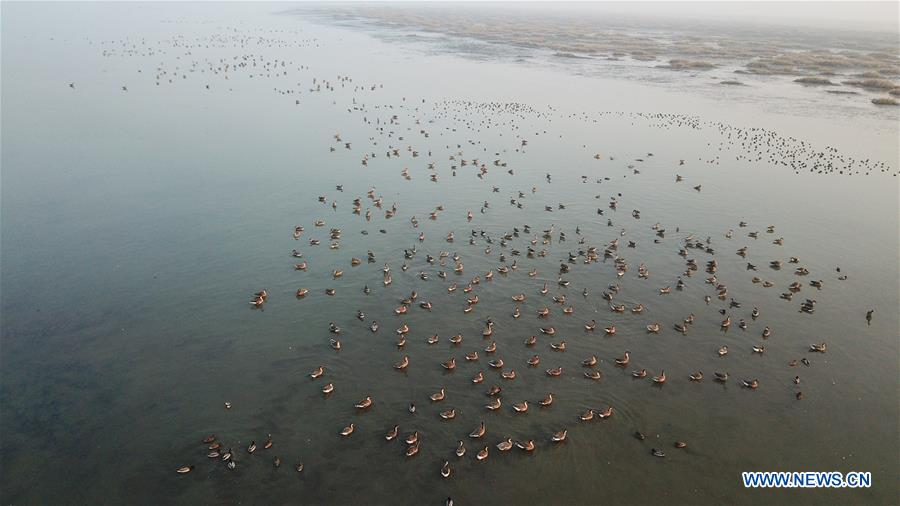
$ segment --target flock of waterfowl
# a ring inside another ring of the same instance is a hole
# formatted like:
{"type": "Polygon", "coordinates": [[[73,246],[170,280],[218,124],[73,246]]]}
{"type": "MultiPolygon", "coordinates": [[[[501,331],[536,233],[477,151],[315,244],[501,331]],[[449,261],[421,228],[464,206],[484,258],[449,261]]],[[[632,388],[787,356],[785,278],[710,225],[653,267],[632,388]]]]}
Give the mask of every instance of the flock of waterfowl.
{"type": "MultiPolygon", "coordinates": [[[[313,388],[321,390],[323,403],[342,384],[329,365],[329,354],[355,346],[362,333],[394,337],[383,347],[393,364],[383,372],[418,377],[467,370],[469,388],[484,391],[485,401],[476,405],[453,404],[458,392],[442,385],[425,398],[410,398],[406,412],[396,412],[396,422],[381,428],[386,446],[403,442],[402,459],[415,459],[423,445],[445,444],[444,457],[434,464],[436,476],[447,479],[457,476],[458,461],[471,457],[477,463],[513,449],[530,454],[568,442],[571,426],[615,418],[615,405],[603,405],[577,411],[553,401],[559,378],[574,375],[593,382],[604,382],[603,362],[628,372],[633,379],[664,389],[668,384],[733,383],[749,391],[768,388],[757,378],[732,370],[727,357],[733,353],[766,354],[768,345],[778,346],[777,332],[754,303],[735,299],[730,286],[744,283],[773,289],[783,283],[763,278],[747,243],[765,242],[776,250],[789,244],[773,224],[757,227],[740,220],[716,239],[670,229],[659,222],[651,225],[654,246],[674,243],[672,254],[682,257],[682,275],[657,283],[654,298],[636,299],[628,295],[635,283],[652,283],[651,256],[642,262],[632,259],[642,249],[627,237],[631,226],[622,224],[604,239],[588,236],[581,226],[554,224],[538,231],[527,223],[501,230],[488,218],[475,218],[492,209],[490,200],[475,203],[481,213],[458,209],[458,222],[472,227],[482,219],[493,231],[474,227],[464,234],[455,226],[433,237],[416,214],[409,215],[405,241],[413,245],[388,259],[372,250],[348,259],[337,253],[333,264],[311,265],[305,249],[324,247],[340,252],[345,229],[328,225],[329,219],[314,216],[307,224],[293,225],[290,239],[304,245],[292,247],[293,270],[301,273],[294,296],[300,306],[311,297],[338,296],[336,287],[313,289],[303,285],[303,276],[315,269],[336,280],[378,267],[380,283],[360,273],[358,292],[348,297],[378,297],[384,308],[375,314],[345,305],[347,323],[329,322],[319,364],[308,372],[313,388]],[[734,326],[748,335],[743,351],[710,337],[707,353],[721,358],[721,364],[709,376],[699,369],[674,375],[662,364],[643,363],[628,343],[637,336],[623,336],[616,325],[639,318],[647,336],[691,334],[696,322],[713,318],[723,334],[734,326]],[[536,411],[572,409],[570,423],[515,437],[491,429],[490,412],[518,416],[536,411]],[[451,424],[460,411],[484,410],[484,419],[473,428],[460,426],[455,444],[429,441],[418,428],[426,421],[410,417],[422,403],[439,407],[436,419],[451,424]],[[464,335],[447,326],[421,328],[404,320],[415,310],[429,315],[450,313],[464,319],[475,307],[487,305],[501,317],[488,317],[479,336],[464,335]],[[696,308],[674,322],[655,319],[654,308],[673,297],[688,298],[696,308]],[[544,377],[542,390],[504,401],[505,387],[524,375],[544,377]],[[597,342],[597,351],[585,357],[566,358],[567,340],[596,340],[599,334],[609,339],[597,342]],[[530,289],[508,293],[503,299],[489,298],[482,289],[486,284],[504,284],[515,278],[530,289]],[[746,265],[747,279],[719,279],[721,263],[746,265]],[[506,332],[504,322],[534,319],[532,331],[522,336],[506,332]],[[527,349],[529,357],[521,363],[504,360],[504,352],[516,347],[527,349]],[[429,360],[416,362],[406,350],[410,347],[428,350],[429,360]],[[399,294],[393,287],[396,274],[416,288],[399,294]],[[467,258],[480,265],[486,261],[494,266],[469,275],[467,258]],[[454,303],[446,304],[419,293],[445,292],[454,303]],[[601,285],[587,279],[588,271],[608,280],[601,285]],[[619,354],[598,349],[619,342],[619,354]],[[586,310],[593,318],[576,324],[578,315],[586,310]],[[595,315],[605,309],[609,314],[601,324],[595,315]],[[576,246],[567,252],[560,250],[573,238],[576,246]]],[[[388,204],[375,187],[351,198],[349,212],[364,235],[371,220],[401,217],[399,202],[388,204]]],[[[791,264],[796,281],[784,284],[780,299],[791,300],[794,293],[825,290],[825,279],[800,282],[812,273],[797,257],[781,254],[760,258],[773,277],[791,264]]],[[[444,170],[451,176],[476,175],[473,184],[484,181],[494,166],[513,177],[515,173],[501,157],[489,163],[466,155],[461,145],[448,148],[444,170]]],[[[347,407],[348,421],[333,428],[332,438],[372,437],[359,432],[368,423],[364,414],[379,403],[378,381],[370,389],[358,392],[358,401],[347,407]]],[[[387,145],[385,163],[419,163],[432,182],[440,181],[434,149],[387,145]],[[433,161],[417,162],[423,152],[433,161]]],[[[773,367],[813,367],[812,353],[827,353],[827,343],[817,340],[794,350],[797,358],[773,367]]],[[[221,454],[218,439],[211,435],[203,441],[209,457],[221,460],[233,470],[237,460],[232,449],[221,454]]],[[[802,400],[801,375],[794,371],[791,381],[769,387],[802,400]]],[[[384,126],[402,123],[392,109],[387,120],[363,118],[386,138],[397,134],[384,126]]],[[[516,114],[526,107],[519,104],[468,105],[466,111],[505,110],[516,114]]],[[[353,146],[337,133],[327,150],[352,158],[353,146]]],[[[323,212],[348,212],[336,200],[320,194],[316,199],[323,212]]],[[[523,201],[541,192],[539,187],[515,192],[509,204],[523,210],[523,201]]],[[[439,204],[427,213],[428,228],[433,231],[449,208],[439,204]]],[[[250,307],[264,309],[270,293],[264,288],[250,295],[250,307]]],[[[816,303],[815,294],[798,304],[799,313],[814,314],[816,303]]],[[[614,213],[625,198],[619,192],[610,197],[607,208],[614,213]]],[[[598,207],[596,220],[608,229],[616,225],[598,207]]],[[[651,457],[667,458],[665,447],[646,448],[651,457]]],[[[378,153],[370,151],[361,160],[368,172],[378,153]]],[[[687,449],[688,442],[674,438],[669,445],[676,450],[687,449]]],[[[635,225],[643,223],[640,209],[627,214],[635,225]]],[[[847,279],[838,266],[832,276],[838,283],[847,279]]],[[[399,177],[410,181],[413,171],[403,167],[399,177]]],[[[519,139],[514,150],[524,150],[528,140],[519,139]]],[[[342,195],[346,185],[333,181],[335,190],[342,195]]],[[[545,211],[564,210],[565,206],[545,206],[545,211]]],[[[635,429],[633,436],[643,442],[645,434],[635,429]]],[[[297,459],[295,469],[302,473],[305,465],[297,459]]],[[[681,185],[685,179],[676,173],[674,184],[681,185]]],[[[544,175],[547,186],[555,179],[552,174],[544,175]]],[[[686,162],[679,160],[672,163],[675,170],[686,162]]],[[[502,126],[516,130],[511,122],[502,126]]]]}
{"type": "MultiPolygon", "coordinates": [[[[850,159],[831,147],[819,152],[806,142],[762,129],[745,129],[675,114],[562,114],[552,107],[540,109],[521,103],[404,99],[400,103],[366,104],[359,97],[381,90],[382,85],[356,85],[349,76],[308,77],[302,85],[295,74],[310,67],[263,55],[266,47],[310,47],[315,41],[259,37],[237,31],[220,37],[170,40],[151,48],[146,41],[104,41],[104,57],[179,55],[179,65],[158,64],[145,72],[159,86],[204,75],[203,91],[216,91],[211,80],[272,79],[277,93],[295,98],[304,92],[346,92],[333,102],[370,133],[368,139],[318,133],[335,163],[356,165],[365,178],[382,180],[399,175],[399,185],[420,176],[435,184],[433,209],[406,213],[401,193],[388,197],[374,187],[342,200],[353,185],[330,180],[341,201],[323,194],[315,197],[321,213],[285,227],[293,244],[289,269],[297,282],[290,294],[265,288],[248,290],[250,308],[263,311],[272,298],[295,297],[299,312],[311,297],[339,297],[346,317],[314,331],[321,335],[306,389],[320,391],[325,404],[345,379],[329,364],[331,357],[357,345],[362,336],[391,337],[381,348],[390,363],[383,373],[405,375],[416,381],[460,373],[469,377],[465,388],[485,393],[483,402],[459,405],[460,387],[441,386],[426,397],[411,398],[388,426],[371,426],[366,416],[380,400],[378,377],[372,378],[370,389],[353,392],[359,401],[345,407],[346,420],[322,431],[321,438],[367,438],[379,431],[387,448],[403,444],[397,458],[414,459],[429,444],[443,456],[433,463],[436,478],[457,478],[462,458],[481,462],[511,450],[534,455],[577,439],[568,435],[574,426],[592,423],[615,423],[617,407],[606,403],[583,409],[555,401],[562,379],[573,378],[599,386],[614,369],[654,388],[702,388],[698,383],[733,384],[748,392],[762,390],[803,400],[801,368],[814,366],[814,357],[829,350],[821,338],[790,348],[796,359],[770,366],[792,371],[784,384],[766,384],[735,366],[729,357],[739,353],[765,356],[770,347],[787,346],[756,302],[742,299],[736,286],[755,285],[772,289],[772,298],[804,297],[797,307],[802,316],[815,314],[817,292],[848,278],[838,267],[831,273],[814,272],[790,253],[790,242],[775,225],[750,223],[735,215],[732,227],[711,237],[660,222],[647,226],[640,208],[616,214],[631,198],[611,189],[605,206],[585,217],[557,221],[546,227],[528,225],[527,211],[560,212],[572,204],[557,202],[529,206],[550,184],[614,184],[608,174],[548,173],[512,191],[497,179],[536,173],[524,163],[530,139],[553,136],[545,129],[533,129],[537,121],[549,129],[555,120],[595,122],[608,115],[638,119],[663,130],[674,128],[717,130],[724,148],[738,152],[737,159],[788,167],[797,172],[858,174],[889,170],[883,163],[850,159]],[[715,321],[722,333],[710,335],[698,356],[719,358],[714,371],[689,370],[646,359],[636,338],[677,337],[695,333],[697,323],[715,321]],[[406,220],[406,234],[393,240],[409,246],[399,253],[360,249],[348,258],[341,251],[345,229],[367,236],[372,220],[406,220]],[[480,335],[466,335],[445,323],[432,327],[407,322],[410,312],[470,319],[475,307],[489,307],[480,335]],[[515,436],[496,429],[503,417],[538,416],[547,410],[570,412],[570,423],[534,428],[532,432],[515,436]],[[441,181],[465,176],[473,188],[491,181],[488,195],[461,207],[440,204],[441,181]],[[476,427],[455,427],[453,441],[432,441],[421,428],[428,423],[452,423],[462,411],[484,413],[476,427]],[[313,272],[329,273],[331,280],[358,280],[354,294],[345,297],[336,286],[308,286],[303,279],[313,272]],[[681,275],[655,280],[653,263],[666,253],[680,257],[681,275]],[[517,225],[490,217],[494,207],[507,204],[524,219],[517,225]],[[228,58],[195,56],[213,44],[217,50],[259,48],[228,58]],[[307,258],[309,248],[327,248],[334,251],[334,260],[323,265],[307,258]],[[662,319],[655,308],[669,304],[688,307],[678,319],[662,319]],[[539,389],[504,397],[524,375],[539,389]],[[378,298],[381,310],[367,312],[352,304],[360,297],[378,298]],[[577,341],[595,349],[586,356],[569,357],[568,344],[577,341]],[[745,266],[746,278],[720,274],[721,264],[745,266]],[[436,419],[410,418],[422,405],[435,406],[436,419]],[[722,338],[733,326],[746,335],[739,345],[722,338]],[[512,322],[532,321],[526,333],[508,331],[512,322]],[[652,231],[652,242],[638,242],[635,230],[652,231]],[[514,284],[519,288],[497,297],[497,285],[514,284]],[[780,272],[790,265],[795,279],[788,284],[780,272]],[[413,290],[400,292],[394,285],[395,275],[413,290]],[[655,285],[653,297],[637,286],[642,283],[655,285]],[[472,135],[464,143],[436,138],[459,139],[464,132],[472,135]],[[489,131],[502,132],[499,138],[480,137],[489,131]],[[448,214],[451,225],[438,230],[448,214]]],[[[214,462],[236,470],[247,455],[266,455],[275,469],[288,460],[298,473],[307,466],[275,443],[272,434],[238,447],[236,437],[211,434],[197,439],[202,448],[175,471],[183,475],[214,462]]],[[[581,161],[587,166],[602,160],[634,176],[654,154],[611,156],[595,150],[581,161]]],[[[686,199],[705,189],[700,181],[687,181],[678,168],[690,163],[678,158],[655,163],[672,167],[669,175],[686,199]]],[[[668,446],[645,447],[648,457],[667,458],[668,446]]],[[[676,451],[688,448],[688,442],[675,436],[667,445],[676,451]]],[[[636,426],[632,433],[641,442],[647,437],[636,426]]],[[[703,162],[719,164],[718,153],[703,162]]]]}

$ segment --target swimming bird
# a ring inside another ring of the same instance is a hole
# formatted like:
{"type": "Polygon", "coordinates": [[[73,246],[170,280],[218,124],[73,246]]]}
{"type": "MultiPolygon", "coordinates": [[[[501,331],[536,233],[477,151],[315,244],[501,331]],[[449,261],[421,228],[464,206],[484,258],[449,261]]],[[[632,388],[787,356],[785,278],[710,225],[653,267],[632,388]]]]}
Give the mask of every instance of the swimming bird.
{"type": "Polygon", "coordinates": [[[391,441],[393,440],[398,436],[399,432],[399,425],[395,425],[391,430],[389,430],[385,437],[386,441],[391,441]]]}
{"type": "Polygon", "coordinates": [[[602,377],[602,373],[599,371],[595,370],[593,371],[587,371],[583,373],[586,378],[593,380],[600,380],[602,377]]]}
{"type": "Polygon", "coordinates": [[[514,445],[511,438],[507,438],[507,439],[502,441],[496,445],[497,449],[502,452],[508,451],[508,450],[512,449],[514,445]]]}
{"type": "Polygon", "coordinates": [[[529,452],[533,451],[535,448],[535,444],[533,440],[529,440],[524,442],[516,441],[516,447],[524,451],[529,452]]]}
{"type": "Polygon", "coordinates": [[[463,441],[459,439],[458,444],[455,453],[458,457],[462,457],[466,454],[466,449],[463,441]]]}
{"type": "Polygon", "coordinates": [[[393,365],[394,369],[399,370],[403,370],[407,368],[409,364],[409,357],[410,356],[406,355],[401,359],[401,361],[393,365]]]}
{"type": "Polygon", "coordinates": [[[553,395],[552,393],[548,393],[546,397],[543,399],[539,401],[539,403],[542,407],[546,407],[551,405],[553,401],[553,395]]]}

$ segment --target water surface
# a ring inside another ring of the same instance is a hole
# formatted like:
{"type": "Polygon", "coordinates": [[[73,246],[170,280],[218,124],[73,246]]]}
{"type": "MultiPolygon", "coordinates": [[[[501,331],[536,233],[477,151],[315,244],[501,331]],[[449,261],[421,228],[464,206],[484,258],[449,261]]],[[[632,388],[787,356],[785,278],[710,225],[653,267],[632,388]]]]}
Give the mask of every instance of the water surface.
{"type": "Polygon", "coordinates": [[[584,504],[663,501],[676,504],[891,503],[897,496],[898,406],[898,231],[896,110],[816,95],[794,83],[772,82],[764,92],[699,91],[687,81],[621,78],[582,64],[535,62],[534,50],[493,44],[471,59],[481,41],[399,42],[397,28],[348,27],[278,5],[12,4],[3,6],[2,328],[0,389],[4,502],[13,504],[246,503],[386,504],[520,502],[584,504]],[[872,471],[874,487],[860,490],[746,491],[738,481],[744,470],[872,471]],[[804,143],[803,154],[826,153],[858,161],[847,173],[792,170],[733,140],[752,127],[804,143]],[[630,266],[617,301],[647,305],[644,315],[613,314],[599,294],[617,278],[612,261],[572,264],[569,289],[555,286],[559,264],[571,253],[618,239],[630,266]],[[719,302],[701,270],[712,257],[740,308],[728,311],[750,327],[720,332],[719,302]],[[463,353],[487,346],[480,334],[488,317],[497,322],[498,353],[519,378],[505,382],[481,360],[464,364],[463,353]],[[674,284],[686,267],[678,251],[689,234],[710,242],[716,256],[690,249],[701,268],[683,290],[661,297],[657,288],[674,284]],[[445,290],[517,258],[518,270],[475,287],[481,302],[464,315],[463,293],[445,290]],[[451,458],[453,449],[483,419],[488,425],[489,460],[451,458]],[[201,439],[212,432],[239,452],[234,472],[207,458],[201,439]],[[421,453],[411,460],[382,436],[395,423],[422,436],[421,453]],[[759,390],[687,380],[689,372],[724,370],[736,378],[759,378],[759,390]],[[458,251],[466,271],[443,282],[424,256],[458,251]],[[536,439],[535,454],[501,454],[492,447],[504,437],[536,439]],[[661,389],[629,377],[631,368],[664,369],[671,380],[661,389]],[[430,313],[414,305],[403,319],[392,311],[413,289],[436,306],[430,313]],[[515,415],[511,403],[538,400],[550,390],[557,395],[552,408],[515,415]],[[546,258],[525,258],[531,237],[554,229],[546,258]],[[306,373],[321,363],[337,389],[326,399],[306,373]],[[505,409],[489,414],[484,393],[493,382],[503,384],[505,409]],[[575,308],[572,317],[537,292],[545,281],[575,308]],[[611,419],[580,424],[579,412],[611,405],[617,410],[611,419]],[[811,275],[768,269],[767,264],[797,256],[811,275]],[[584,380],[580,360],[596,353],[604,380],[584,380]],[[399,210],[390,220],[364,196],[369,188],[399,210]],[[547,324],[559,331],[532,350],[521,342],[547,324]],[[590,319],[619,329],[613,338],[582,330],[590,319]],[[250,310],[246,300],[262,287],[271,294],[263,310],[250,310]],[[405,322],[412,328],[405,350],[397,351],[393,330],[405,322]],[[274,449],[249,455],[242,449],[271,433],[274,449]],[[341,352],[328,347],[330,321],[343,327],[341,352]],[[349,211],[356,196],[374,213],[371,223],[349,211]],[[374,336],[354,315],[359,309],[383,325],[374,336]],[[698,320],[684,337],[671,327],[691,312],[698,320]],[[777,297],[795,279],[805,285],[790,303],[777,297]],[[471,166],[450,167],[477,157],[489,167],[482,180],[471,166]],[[376,398],[373,410],[357,414],[352,405],[368,394],[376,398]],[[526,224],[533,230],[501,246],[500,236],[526,224]],[[747,260],[775,287],[753,285],[747,260]],[[570,441],[553,447],[548,436],[567,426],[570,441]],[[295,247],[304,253],[309,272],[293,271],[295,247]],[[343,229],[339,250],[328,249],[330,227],[343,229]],[[802,299],[817,298],[816,314],[798,313],[802,299]],[[627,370],[611,363],[627,349],[634,362],[627,370]],[[405,374],[390,368],[405,353],[413,364],[405,374]],[[828,354],[808,354],[808,343],[828,341],[828,354]],[[427,397],[443,386],[448,399],[432,407],[427,397]],[[443,481],[437,471],[449,457],[455,476],[443,481]],[[517,320],[510,295],[528,294],[517,320]],[[383,262],[392,266],[393,285],[381,285],[383,262]],[[212,73],[223,62],[248,64],[228,73],[212,73]],[[445,423],[436,414],[452,406],[460,415],[445,423]],[[534,316],[545,303],[555,312],[547,322],[534,316]],[[560,364],[567,373],[550,379],[542,370],[560,364]],[[351,439],[336,435],[350,421],[358,427],[351,439]],[[466,242],[473,228],[495,241],[466,242]],[[452,355],[460,365],[450,374],[439,365],[452,355]],[[419,250],[402,273],[403,249],[419,250]],[[350,267],[371,249],[378,261],[350,267]],[[524,361],[538,352],[542,367],[529,370],[524,361]],[[569,343],[565,354],[548,349],[559,338],[569,343]],[[653,320],[664,326],[659,336],[643,330],[653,320]],[[489,377],[479,386],[469,381],[477,369],[489,377]],[[666,459],[650,457],[650,447],[666,448],[666,459]],[[812,366],[791,368],[788,361],[805,357],[812,366]],[[642,261],[652,273],[646,281],[636,275],[642,261]],[[465,342],[453,348],[446,339],[459,332],[465,342]],[[186,463],[197,466],[188,476],[173,471],[186,463]],[[749,352],[753,343],[767,346],[763,357],[749,352]],[[290,236],[297,224],[306,230],[300,242],[290,236]],[[765,324],[774,330],[767,342],[758,337],[765,324]],[[657,245],[654,222],[668,230],[657,245]],[[671,447],[675,439],[690,442],[683,452],[671,447]],[[723,344],[733,351],[723,359],[714,352],[723,344]],[[284,61],[283,76],[265,64],[284,61]],[[824,279],[821,292],[808,285],[810,279],[824,279]],[[293,295],[302,286],[311,291],[303,301],[293,295]],[[748,314],[755,305],[763,315],[753,323],[748,314]],[[436,346],[424,344],[433,332],[442,338],[436,346]],[[797,373],[805,399],[795,400],[797,373]],[[867,159],[870,173],[852,175],[867,159]],[[273,470],[273,451],[286,463],[273,470]],[[749,259],[733,254],[749,245],[749,259]],[[390,145],[402,154],[385,158],[390,145]]]}

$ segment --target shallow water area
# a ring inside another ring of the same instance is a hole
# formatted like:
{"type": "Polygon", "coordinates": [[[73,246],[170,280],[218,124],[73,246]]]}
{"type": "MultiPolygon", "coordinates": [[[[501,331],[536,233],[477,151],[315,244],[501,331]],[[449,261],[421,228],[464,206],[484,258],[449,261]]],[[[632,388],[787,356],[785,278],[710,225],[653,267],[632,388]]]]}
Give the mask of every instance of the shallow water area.
{"type": "Polygon", "coordinates": [[[435,51],[432,43],[396,42],[398,28],[358,28],[273,4],[3,5],[2,342],[0,342],[1,501],[14,504],[459,503],[889,504],[898,494],[898,114],[868,104],[826,108],[803,88],[772,82],[765,92],[697,91],[690,81],[642,82],[543,62],[530,49],[472,59],[467,45],[484,44],[449,38],[435,51]],[[854,490],[744,490],[739,473],[749,470],[872,471],[874,487],[854,490]],[[396,423],[402,436],[419,431],[420,451],[414,458],[383,436],[396,423]],[[645,305],[643,314],[611,312],[601,295],[611,282],[622,287],[612,302],[645,305]],[[200,443],[209,433],[236,455],[231,471],[200,443]],[[689,235],[715,250],[686,249],[701,267],[692,277],[679,253],[689,235]],[[801,103],[791,109],[764,105],[780,85],[801,103]],[[818,154],[871,173],[812,169],[818,154]],[[707,260],[729,292],[722,301],[705,281],[707,260]],[[493,446],[505,438],[535,440],[533,453],[493,446]],[[602,380],[588,381],[580,361],[595,354],[602,380]],[[663,387],[631,377],[635,368],[669,377],[663,387]],[[502,410],[488,411],[488,386],[502,385],[502,410]],[[517,379],[504,381],[486,362],[501,357],[517,379]],[[578,415],[614,406],[613,416],[582,423],[578,415]],[[415,289],[419,296],[404,316],[393,311],[415,289]],[[697,319],[684,336],[672,328],[692,312],[697,319]],[[247,454],[250,441],[262,444],[271,433],[273,448],[247,454]],[[261,288],[269,297],[258,310],[246,302],[261,288]],[[483,420],[488,430],[483,442],[466,437],[483,420]],[[778,296],[797,280],[803,285],[790,302],[778,296]],[[406,346],[398,350],[396,328],[409,325],[406,346]],[[626,258],[629,270],[618,277],[612,255],[626,258]],[[584,264],[586,248],[598,247],[601,261],[584,264]],[[330,249],[329,229],[341,229],[338,249],[330,249]],[[798,311],[806,298],[817,299],[814,314],[798,311]],[[375,404],[363,413],[353,407],[370,394],[375,404]],[[459,253],[464,273],[439,252],[459,253]],[[827,341],[828,353],[809,353],[809,344],[827,341]],[[391,366],[408,354],[411,366],[402,373],[391,366]],[[552,434],[568,428],[568,441],[553,445],[552,434]],[[790,149],[794,167],[772,162],[790,149]],[[630,351],[631,365],[618,368],[613,360],[630,351]],[[729,371],[727,384],[713,382],[713,371],[729,371]],[[492,339],[481,338],[488,319],[496,323],[492,339]],[[468,452],[459,460],[452,452],[461,438],[468,452]],[[758,378],[759,389],[741,388],[740,380],[758,378]],[[478,448],[491,446],[487,461],[475,461],[478,448]],[[307,374],[322,363],[325,376],[313,381],[307,374]],[[445,459],[454,473],[446,480],[438,474],[445,459]],[[529,400],[528,413],[515,414],[512,405],[529,400]],[[554,404],[546,409],[536,403],[551,391],[554,404]],[[385,286],[382,269],[388,262],[394,282],[385,286]],[[564,375],[552,379],[544,369],[562,366],[564,375]],[[443,421],[437,413],[456,407],[458,415],[443,421]],[[735,323],[722,332],[723,308],[735,323]],[[462,289],[475,275],[481,276],[469,295],[462,289]],[[701,369],[706,378],[697,384],[687,376],[701,369]],[[362,214],[352,214],[352,199],[360,197],[362,214]],[[355,432],[344,439],[338,432],[352,422],[355,432]],[[478,349],[479,360],[467,363],[464,354],[478,349]],[[638,265],[649,268],[649,279],[638,278],[638,265]],[[553,313],[539,320],[535,311],[545,306],[553,313]],[[328,345],[335,336],[343,345],[339,352],[328,345]]]}

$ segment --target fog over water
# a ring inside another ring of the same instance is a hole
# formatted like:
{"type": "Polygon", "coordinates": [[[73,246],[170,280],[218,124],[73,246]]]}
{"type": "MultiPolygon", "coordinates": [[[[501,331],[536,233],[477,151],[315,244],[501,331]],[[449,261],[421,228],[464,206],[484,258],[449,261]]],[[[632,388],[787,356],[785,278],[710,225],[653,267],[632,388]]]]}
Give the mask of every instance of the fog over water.
{"type": "Polygon", "coordinates": [[[561,4],[85,3],[3,3],[0,178],[0,501],[6,504],[445,504],[622,504],[892,504],[898,495],[900,306],[899,154],[900,68],[895,3],[561,4]],[[742,470],[872,472],[871,489],[747,490],[740,483],[742,470]],[[507,438],[535,449],[501,451],[507,438]],[[484,421],[485,436],[468,437],[484,421]],[[232,448],[233,470],[221,458],[232,448]],[[399,438],[384,438],[398,424],[399,438]]]}

